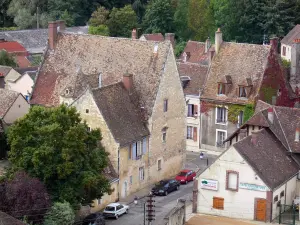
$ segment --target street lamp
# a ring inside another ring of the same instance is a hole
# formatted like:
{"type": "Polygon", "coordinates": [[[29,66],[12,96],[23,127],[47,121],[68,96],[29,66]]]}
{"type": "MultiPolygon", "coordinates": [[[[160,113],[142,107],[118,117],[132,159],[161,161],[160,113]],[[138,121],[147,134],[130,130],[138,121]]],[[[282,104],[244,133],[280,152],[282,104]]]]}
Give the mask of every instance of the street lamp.
{"type": "MultiPolygon", "coordinates": [[[[200,156],[200,160],[203,160],[204,158],[204,154],[205,153],[201,152],[199,158],[200,156]]],[[[208,161],[208,157],[206,157],[206,163],[208,168],[208,163],[209,165],[208,161]]]]}

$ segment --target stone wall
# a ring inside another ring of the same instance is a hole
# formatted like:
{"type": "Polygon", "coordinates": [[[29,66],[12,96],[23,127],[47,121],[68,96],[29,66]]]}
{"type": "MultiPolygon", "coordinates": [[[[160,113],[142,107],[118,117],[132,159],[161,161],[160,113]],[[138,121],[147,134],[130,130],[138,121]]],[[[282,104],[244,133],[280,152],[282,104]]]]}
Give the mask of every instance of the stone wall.
{"type": "Polygon", "coordinates": [[[177,205],[168,213],[164,219],[164,221],[163,225],[184,225],[190,216],[192,212],[192,202],[187,200],[181,199],[179,199],[177,205]]]}

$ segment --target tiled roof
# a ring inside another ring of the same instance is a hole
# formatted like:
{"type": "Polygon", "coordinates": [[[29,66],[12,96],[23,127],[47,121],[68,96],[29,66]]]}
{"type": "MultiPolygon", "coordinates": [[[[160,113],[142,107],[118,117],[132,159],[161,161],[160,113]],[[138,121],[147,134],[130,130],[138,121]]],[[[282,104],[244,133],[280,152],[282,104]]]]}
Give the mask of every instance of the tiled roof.
{"type": "MultiPolygon", "coordinates": [[[[48,29],[33,29],[31,30],[24,30],[10,31],[6,31],[0,32],[0,39],[4,39],[8,41],[16,41],[22,44],[29,52],[34,53],[42,53],[45,48],[46,48],[48,39],[48,29]]],[[[88,32],[88,27],[86,26],[84,27],[74,27],[66,28],[66,32],[83,33],[87,34],[88,32]]]]}
{"type": "Polygon", "coordinates": [[[104,170],[104,175],[111,183],[117,180],[118,179],[118,175],[114,169],[110,160],[108,163],[108,165],[104,170]]]}
{"type": "Polygon", "coordinates": [[[9,73],[12,68],[13,67],[5,66],[0,65],[0,77],[4,77],[9,73]]]}
{"type": "Polygon", "coordinates": [[[271,105],[261,100],[258,100],[255,107],[255,113],[256,113],[269,108],[270,106],[271,108],[271,105]]]}
{"type": "Polygon", "coordinates": [[[78,74],[76,70],[80,67],[83,74],[102,74],[102,78],[105,86],[122,80],[123,75],[127,72],[133,74],[133,92],[137,99],[134,103],[138,108],[144,107],[148,117],[151,115],[156,95],[167,57],[168,53],[172,50],[170,42],[162,42],[144,41],[121,38],[104,37],[95,35],[83,35],[59,33],[56,48],[54,52],[48,51],[45,56],[45,60],[37,77],[31,101],[31,104],[38,104],[48,106],[57,106],[59,103],[59,97],[63,90],[70,85],[72,86],[73,80],[77,79],[78,74]],[[154,55],[154,50],[157,46],[157,53],[154,55]]]}
{"type": "Polygon", "coordinates": [[[22,45],[17,42],[13,41],[10,41],[6,42],[0,42],[0,50],[4,50],[8,52],[9,53],[22,52],[26,52],[26,50],[22,45]]]}
{"type": "Polygon", "coordinates": [[[294,40],[300,38],[300,26],[299,24],[295,26],[281,41],[282,44],[290,45],[290,46],[292,45],[294,40]]]}
{"type": "Polygon", "coordinates": [[[15,56],[15,59],[19,67],[29,67],[31,66],[31,62],[28,60],[26,56],[15,56]]]}
{"type": "Polygon", "coordinates": [[[17,92],[1,88],[0,91],[0,118],[3,118],[8,110],[12,105],[20,94],[17,92]]]}
{"type": "Polygon", "coordinates": [[[143,122],[139,111],[131,101],[130,97],[128,92],[123,85],[124,84],[120,82],[101,88],[93,89],[92,91],[94,99],[106,122],[116,141],[122,146],[129,144],[137,140],[140,140],[144,137],[149,135],[149,131],[143,122]]]}
{"type": "Polygon", "coordinates": [[[161,42],[165,40],[163,35],[160,33],[156,33],[154,34],[145,34],[141,35],[144,36],[146,40],[151,41],[157,41],[161,42]]]}
{"type": "Polygon", "coordinates": [[[258,94],[267,65],[271,47],[262,45],[223,42],[218,54],[214,56],[202,96],[203,99],[239,104],[246,104],[253,101],[258,94]],[[252,89],[247,99],[238,97],[238,91],[239,85],[246,83],[248,78],[251,78],[252,89]],[[229,89],[227,91],[226,95],[217,95],[218,87],[218,82],[224,82],[226,76],[231,78],[232,84],[228,85],[229,89]]]}
{"type": "Polygon", "coordinates": [[[208,55],[209,54],[205,53],[205,44],[204,42],[188,41],[184,50],[180,57],[181,61],[184,59],[183,54],[184,52],[189,53],[189,58],[188,56],[187,62],[195,63],[199,63],[207,65],[208,63],[208,55]]]}
{"type": "Polygon", "coordinates": [[[26,225],[26,224],[19,220],[18,220],[11,216],[1,211],[0,212],[0,222],[1,222],[0,224],[3,225],[26,225]]]}
{"type": "Polygon", "coordinates": [[[293,176],[297,174],[300,168],[297,164],[291,157],[286,154],[286,150],[277,138],[269,131],[264,128],[256,133],[257,137],[256,139],[256,143],[251,141],[252,136],[253,134],[234,144],[233,145],[235,148],[250,165],[256,172],[266,185],[272,189],[276,188],[289,179],[293,176]]]}
{"type": "Polygon", "coordinates": [[[268,121],[267,120],[265,116],[263,116],[262,112],[259,112],[255,114],[246,122],[246,124],[251,125],[263,127],[269,127],[268,121]]]}
{"type": "Polygon", "coordinates": [[[186,85],[184,85],[184,93],[187,95],[199,95],[200,89],[202,89],[205,81],[206,75],[208,70],[208,66],[198,64],[194,63],[184,63],[178,62],[177,65],[180,76],[188,76],[190,79],[186,85]]]}

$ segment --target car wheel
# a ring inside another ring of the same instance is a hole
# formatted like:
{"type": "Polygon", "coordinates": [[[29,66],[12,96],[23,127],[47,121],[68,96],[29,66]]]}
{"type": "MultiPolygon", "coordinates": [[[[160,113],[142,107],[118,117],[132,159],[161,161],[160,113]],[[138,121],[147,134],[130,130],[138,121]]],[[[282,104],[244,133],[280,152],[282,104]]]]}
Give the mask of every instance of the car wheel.
{"type": "Polygon", "coordinates": [[[168,192],[166,190],[164,194],[165,194],[166,197],[168,194],[168,192]]]}
{"type": "Polygon", "coordinates": [[[119,217],[116,213],[115,219],[118,219],[119,217]]]}
{"type": "Polygon", "coordinates": [[[128,214],[128,209],[126,209],[125,214],[128,214]]]}
{"type": "Polygon", "coordinates": [[[176,190],[179,190],[179,184],[176,188],[176,190]]]}

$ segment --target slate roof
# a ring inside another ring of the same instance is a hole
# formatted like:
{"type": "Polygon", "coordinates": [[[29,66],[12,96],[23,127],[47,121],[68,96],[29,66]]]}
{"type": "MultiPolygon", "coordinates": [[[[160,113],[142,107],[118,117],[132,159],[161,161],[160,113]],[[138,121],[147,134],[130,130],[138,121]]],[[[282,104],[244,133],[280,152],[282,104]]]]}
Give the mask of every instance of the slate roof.
{"type": "Polygon", "coordinates": [[[258,100],[255,107],[255,113],[256,113],[269,108],[270,106],[271,108],[271,105],[261,100],[258,100]]]}
{"type": "Polygon", "coordinates": [[[208,53],[205,53],[205,44],[204,42],[200,42],[192,41],[189,40],[187,43],[185,48],[183,52],[180,57],[180,60],[183,61],[183,54],[184,52],[188,52],[190,55],[188,59],[187,58],[187,62],[196,63],[200,63],[206,65],[208,65],[208,53]]]}
{"type": "Polygon", "coordinates": [[[190,79],[187,84],[183,86],[185,95],[199,95],[200,93],[200,89],[202,89],[205,81],[206,75],[208,70],[208,66],[198,64],[194,63],[184,63],[178,62],[177,65],[180,76],[188,76],[190,79]]]}
{"type": "Polygon", "coordinates": [[[0,65],[0,77],[4,77],[11,71],[12,67],[6,66],[4,66],[0,65]]]}
{"type": "Polygon", "coordinates": [[[156,33],[154,34],[145,34],[141,35],[144,36],[146,40],[151,41],[156,41],[161,42],[165,40],[164,36],[160,33],[156,33]]]}
{"type": "Polygon", "coordinates": [[[0,212],[0,224],[3,225],[25,225],[25,223],[21,222],[23,221],[18,220],[11,216],[1,211],[0,212]]]}
{"type": "Polygon", "coordinates": [[[8,52],[9,53],[23,52],[27,52],[27,51],[22,45],[17,42],[13,41],[9,41],[5,42],[0,42],[0,50],[4,50],[8,52]]]}
{"type": "Polygon", "coordinates": [[[257,140],[256,144],[251,141],[252,135],[249,136],[238,142],[233,145],[235,148],[250,165],[256,172],[269,188],[274,189],[278,187],[293,176],[297,174],[300,168],[297,164],[291,157],[286,154],[286,150],[279,140],[269,131],[264,129],[263,129],[257,132],[257,140]]]}
{"type": "MultiPolygon", "coordinates": [[[[0,39],[4,39],[8,41],[16,41],[23,45],[30,53],[42,53],[45,48],[46,48],[48,39],[48,29],[33,29],[31,30],[26,30],[6,31],[0,32],[0,39]]],[[[66,28],[66,32],[83,33],[87,34],[88,32],[88,28],[87,26],[83,26],[81,27],[70,27],[66,28]]]]}
{"type": "MultiPolygon", "coordinates": [[[[45,56],[45,60],[40,70],[36,80],[35,86],[31,100],[31,104],[36,104],[48,106],[57,106],[59,103],[59,96],[65,88],[67,88],[78,76],[77,70],[80,68],[83,74],[101,74],[105,86],[122,80],[123,75],[127,72],[133,74],[133,94],[138,98],[134,103],[138,109],[144,106],[147,117],[151,115],[158,88],[168,54],[172,50],[170,41],[161,42],[145,41],[122,38],[115,38],[92,35],[86,35],[59,33],[55,51],[48,51],[45,56]],[[155,47],[157,47],[157,54],[154,54],[155,47]]],[[[79,86],[81,82],[77,82],[79,86]]]]}
{"type": "Polygon", "coordinates": [[[92,91],[94,99],[106,122],[116,141],[122,146],[129,144],[137,140],[140,140],[144,137],[149,135],[149,131],[143,122],[140,113],[135,106],[131,101],[129,94],[121,82],[116,83],[105,87],[94,89],[92,91]]]}
{"type": "Polygon", "coordinates": [[[292,45],[294,40],[300,38],[300,25],[298,24],[281,40],[281,43],[287,45],[291,46],[292,45]]]}
{"type": "Polygon", "coordinates": [[[263,79],[264,73],[266,69],[269,55],[271,50],[271,46],[258,45],[252,44],[237,43],[223,42],[221,46],[218,54],[214,56],[207,79],[202,96],[203,99],[220,102],[224,102],[236,104],[246,104],[254,100],[257,95],[263,79]],[[251,78],[251,80],[253,87],[248,99],[244,98],[238,98],[238,89],[239,85],[247,83],[247,78],[251,78]],[[225,95],[217,95],[218,82],[223,82],[226,76],[230,76],[232,83],[227,94],[225,95]]]}
{"type": "Polygon", "coordinates": [[[9,110],[12,105],[18,97],[20,94],[17,92],[11,90],[3,89],[1,87],[0,92],[0,118],[3,118],[8,110],[9,110]]]}

